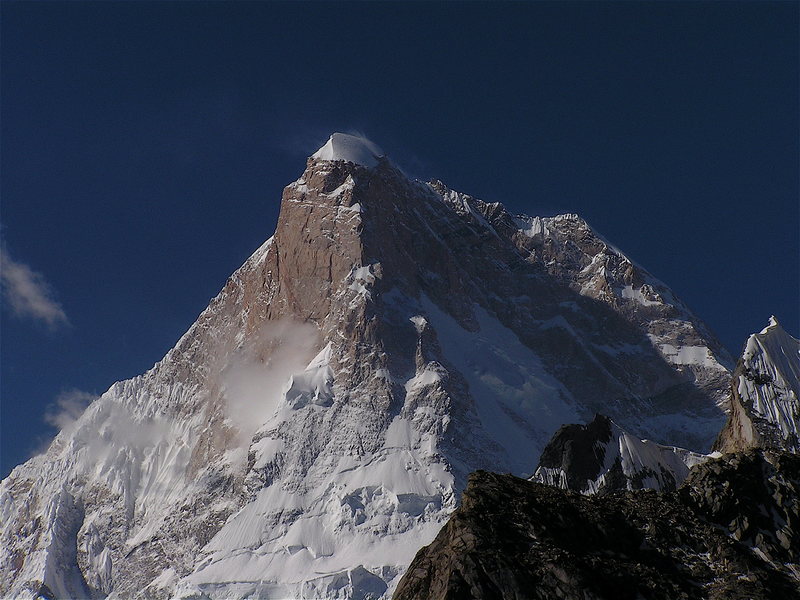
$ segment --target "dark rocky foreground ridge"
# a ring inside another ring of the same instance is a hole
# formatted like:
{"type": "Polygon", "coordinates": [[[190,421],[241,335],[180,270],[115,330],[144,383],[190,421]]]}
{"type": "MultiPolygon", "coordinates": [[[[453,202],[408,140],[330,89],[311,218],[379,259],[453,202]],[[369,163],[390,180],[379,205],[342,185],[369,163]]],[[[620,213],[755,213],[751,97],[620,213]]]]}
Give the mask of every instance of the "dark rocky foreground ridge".
{"type": "Polygon", "coordinates": [[[800,457],[794,454],[755,449],[714,459],[694,468],[678,491],[662,493],[650,490],[622,491],[602,496],[587,496],[511,476],[479,471],[471,475],[460,507],[434,541],[418,553],[394,594],[394,600],[525,599],[625,600],[732,599],[776,600],[800,598],[800,457]]]}

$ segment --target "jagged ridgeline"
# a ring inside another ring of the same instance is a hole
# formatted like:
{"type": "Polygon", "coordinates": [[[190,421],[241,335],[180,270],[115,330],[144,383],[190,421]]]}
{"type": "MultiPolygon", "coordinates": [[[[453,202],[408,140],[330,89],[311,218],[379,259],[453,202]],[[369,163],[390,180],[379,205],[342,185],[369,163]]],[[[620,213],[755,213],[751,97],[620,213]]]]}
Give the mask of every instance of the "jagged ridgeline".
{"type": "Polygon", "coordinates": [[[114,598],[388,598],[419,548],[431,542],[455,508],[470,472],[481,469],[529,476],[550,437],[565,423],[583,423],[600,412],[633,436],[705,453],[722,427],[732,361],[717,340],[669,288],[613,247],[576,214],[547,217],[513,216],[499,203],[486,203],[435,182],[409,180],[371,141],[336,133],[308,162],[302,176],[284,189],[276,232],[240,267],[171,351],[146,374],[115,384],[54,440],[47,452],[16,468],[0,487],[0,597],[114,598]]]}

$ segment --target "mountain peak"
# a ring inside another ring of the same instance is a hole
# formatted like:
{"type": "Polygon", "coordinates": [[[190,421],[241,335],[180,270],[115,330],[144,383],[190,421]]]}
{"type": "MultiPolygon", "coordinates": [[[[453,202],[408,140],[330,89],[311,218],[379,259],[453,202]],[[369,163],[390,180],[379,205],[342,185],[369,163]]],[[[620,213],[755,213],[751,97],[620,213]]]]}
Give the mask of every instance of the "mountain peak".
{"type": "Polygon", "coordinates": [[[781,327],[776,318],[772,315],[768,326],[760,332],[749,337],[734,373],[731,391],[731,414],[714,447],[723,452],[745,450],[751,447],[774,448],[800,453],[800,340],[794,338],[781,327]]]}
{"type": "Polygon", "coordinates": [[[707,456],[672,446],[661,445],[651,441],[640,439],[624,430],[607,416],[596,414],[594,420],[586,425],[573,424],[562,426],[554,435],[541,454],[539,465],[530,480],[587,494],[606,494],[614,491],[647,488],[659,490],[674,490],[687,476],[691,467],[706,460],[707,456]]]}
{"type": "Polygon", "coordinates": [[[768,325],[759,334],[764,334],[768,332],[771,328],[776,327],[782,330],[780,323],[776,317],[773,314],[769,319],[768,325]]]}
{"type": "Polygon", "coordinates": [[[364,137],[340,133],[333,133],[325,144],[313,154],[312,158],[329,161],[345,161],[368,167],[376,167],[379,158],[384,156],[384,152],[376,144],[364,137]]]}

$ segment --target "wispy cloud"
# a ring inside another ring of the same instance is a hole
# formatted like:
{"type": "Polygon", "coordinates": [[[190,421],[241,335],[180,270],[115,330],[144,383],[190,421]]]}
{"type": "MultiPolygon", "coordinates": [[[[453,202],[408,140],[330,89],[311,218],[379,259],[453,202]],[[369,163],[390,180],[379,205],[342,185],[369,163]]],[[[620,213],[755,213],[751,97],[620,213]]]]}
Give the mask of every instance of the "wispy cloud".
{"type": "MultiPolygon", "coordinates": [[[[89,405],[99,396],[76,389],[61,391],[54,401],[47,405],[42,420],[60,431],[72,432],[77,421],[89,405]]],[[[48,450],[55,437],[42,432],[33,437],[30,442],[28,458],[43,454],[48,450]]]]}
{"type": "Polygon", "coordinates": [[[239,431],[239,442],[248,446],[255,431],[274,415],[286,384],[292,375],[303,371],[314,356],[319,344],[319,332],[313,324],[296,322],[286,319],[265,323],[239,351],[229,358],[223,373],[223,388],[226,401],[226,413],[239,431]]]}
{"type": "Polygon", "coordinates": [[[27,265],[12,258],[4,245],[0,245],[0,282],[5,303],[17,316],[27,316],[46,323],[50,328],[68,324],[68,319],[62,307],[53,297],[52,290],[42,275],[34,271],[27,265]]]}
{"type": "Polygon", "coordinates": [[[60,393],[56,398],[54,402],[48,406],[45,412],[44,417],[44,421],[62,431],[71,428],[85,410],[98,396],[93,394],[76,389],[71,389],[60,393]]]}

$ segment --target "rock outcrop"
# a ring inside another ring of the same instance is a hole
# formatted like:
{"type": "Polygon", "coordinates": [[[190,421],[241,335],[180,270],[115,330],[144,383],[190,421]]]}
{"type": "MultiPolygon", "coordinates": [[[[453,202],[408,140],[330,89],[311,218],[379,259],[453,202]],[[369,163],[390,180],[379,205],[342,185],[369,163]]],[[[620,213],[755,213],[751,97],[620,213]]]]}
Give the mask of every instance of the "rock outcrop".
{"type": "Polygon", "coordinates": [[[649,490],[619,492],[602,496],[587,496],[507,475],[479,472],[472,475],[460,506],[434,542],[419,552],[395,592],[394,600],[503,599],[632,600],[701,600],[761,600],[800,599],[800,456],[753,450],[713,459],[696,468],[677,492],[661,493],[649,490]]]}
{"type": "Polygon", "coordinates": [[[594,420],[586,425],[571,424],[562,426],[556,433],[541,454],[538,466],[530,480],[587,494],[606,494],[618,490],[653,489],[659,491],[674,491],[689,474],[690,468],[707,460],[708,456],[672,446],[666,446],[639,439],[623,430],[610,419],[602,415],[596,415],[594,420]]]}

